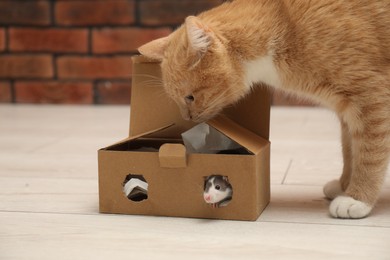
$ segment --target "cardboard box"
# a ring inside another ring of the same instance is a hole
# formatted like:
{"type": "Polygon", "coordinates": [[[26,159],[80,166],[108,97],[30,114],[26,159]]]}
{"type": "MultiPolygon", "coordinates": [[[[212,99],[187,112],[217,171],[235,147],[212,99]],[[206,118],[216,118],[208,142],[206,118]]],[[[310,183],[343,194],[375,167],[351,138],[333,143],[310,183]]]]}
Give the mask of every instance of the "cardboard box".
{"type": "Polygon", "coordinates": [[[129,137],[119,142],[98,151],[99,175],[99,196],[100,212],[107,213],[134,214],[164,216],[240,220],[256,220],[270,201],[270,154],[269,131],[270,97],[266,88],[255,88],[254,92],[236,105],[224,111],[222,115],[206,123],[247,149],[247,154],[187,154],[180,135],[196,124],[183,120],[175,103],[166,96],[162,87],[154,82],[161,77],[160,64],[140,56],[134,56],[133,61],[133,76],[130,125],[129,137]],[[203,200],[204,177],[214,174],[226,176],[233,188],[233,198],[226,207],[213,208],[203,200]],[[134,201],[127,198],[123,191],[123,182],[129,174],[141,176],[147,183],[147,196],[139,197],[134,201]],[[139,147],[154,147],[156,151],[138,151],[139,147]]]}

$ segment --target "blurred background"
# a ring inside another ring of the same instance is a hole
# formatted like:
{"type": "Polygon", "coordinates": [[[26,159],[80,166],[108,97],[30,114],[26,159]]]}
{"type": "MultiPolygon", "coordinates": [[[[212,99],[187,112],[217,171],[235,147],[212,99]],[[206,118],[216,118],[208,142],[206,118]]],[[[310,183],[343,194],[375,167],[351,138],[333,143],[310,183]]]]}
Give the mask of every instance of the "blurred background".
{"type": "MultiPolygon", "coordinates": [[[[221,4],[224,0],[0,0],[0,103],[33,104],[129,104],[131,92],[131,56],[137,53],[137,47],[151,40],[168,35],[189,15],[193,15],[221,4]]],[[[273,105],[311,105],[308,101],[298,100],[275,91],[273,99],[273,105]]]]}

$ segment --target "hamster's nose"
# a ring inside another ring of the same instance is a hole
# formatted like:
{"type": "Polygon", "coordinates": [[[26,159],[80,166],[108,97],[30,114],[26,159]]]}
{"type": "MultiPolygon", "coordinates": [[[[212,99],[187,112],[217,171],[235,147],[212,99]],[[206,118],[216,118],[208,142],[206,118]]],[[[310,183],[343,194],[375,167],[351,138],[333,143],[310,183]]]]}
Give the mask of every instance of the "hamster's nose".
{"type": "Polygon", "coordinates": [[[211,196],[208,194],[206,195],[204,195],[204,199],[206,202],[210,201],[211,196]]]}

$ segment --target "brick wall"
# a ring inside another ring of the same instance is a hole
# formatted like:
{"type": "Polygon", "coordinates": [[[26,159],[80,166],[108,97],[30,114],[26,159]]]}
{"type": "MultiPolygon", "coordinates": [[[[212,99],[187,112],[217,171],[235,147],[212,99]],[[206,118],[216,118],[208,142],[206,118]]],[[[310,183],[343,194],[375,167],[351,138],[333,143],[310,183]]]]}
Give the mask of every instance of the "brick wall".
{"type": "MultiPolygon", "coordinates": [[[[0,103],[49,103],[72,104],[124,104],[129,103],[131,84],[131,64],[130,57],[137,52],[137,47],[153,39],[168,35],[187,15],[194,14],[220,4],[224,0],[34,0],[0,0],[0,103]]],[[[278,93],[275,99],[276,105],[293,103],[278,93]]]]}

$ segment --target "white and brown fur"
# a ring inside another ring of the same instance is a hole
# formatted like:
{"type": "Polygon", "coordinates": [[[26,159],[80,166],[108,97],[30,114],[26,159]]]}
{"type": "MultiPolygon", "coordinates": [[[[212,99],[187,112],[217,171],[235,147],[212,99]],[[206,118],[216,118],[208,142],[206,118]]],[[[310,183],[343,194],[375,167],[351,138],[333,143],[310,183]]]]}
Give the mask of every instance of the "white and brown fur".
{"type": "Polygon", "coordinates": [[[348,1],[338,0],[311,1],[305,0],[234,0],[194,17],[188,17],[183,25],[168,37],[154,41],[141,47],[140,52],[149,57],[161,60],[161,65],[165,91],[178,105],[184,118],[196,121],[204,121],[216,115],[225,107],[235,103],[250,92],[255,83],[264,83],[269,86],[312,99],[318,103],[330,108],[336,112],[341,122],[344,166],[340,180],[329,182],[324,188],[325,195],[333,200],[330,206],[331,216],[342,218],[362,218],[370,213],[378,198],[389,162],[390,146],[390,0],[365,1],[361,0],[348,1]]]}

